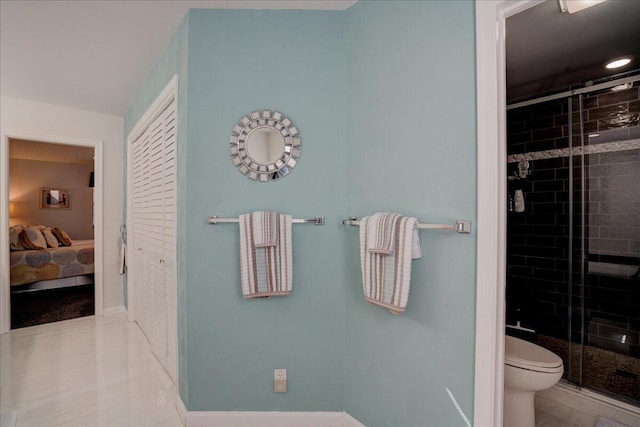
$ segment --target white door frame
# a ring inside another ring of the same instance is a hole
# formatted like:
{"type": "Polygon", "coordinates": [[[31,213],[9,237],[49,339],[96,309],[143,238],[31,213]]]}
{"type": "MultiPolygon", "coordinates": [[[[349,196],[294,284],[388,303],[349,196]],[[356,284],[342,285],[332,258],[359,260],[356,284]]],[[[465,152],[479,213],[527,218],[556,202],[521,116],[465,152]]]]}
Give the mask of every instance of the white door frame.
{"type": "MultiPolygon", "coordinates": [[[[126,256],[127,260],[133,260],[133,225],[133,217],[132,213],[133,199],[133,179],[132,145],[144,132],[148,127],[172,101],[176,100],[176,121],[178,121],[177,93],[178,76],[175,74],[169,82],[140,119],[131,132],[127,135],[127,167],[126,186],[127,190],[126,203],[126,219],[128,239],[126,256]]],[[[134,289],[135,283],[131,282],[131,277],[127,274],[127,307],[128,319],[131,323],[136,320],[135,307],[136,303],[134,289]]],[[[179,365],[177,349],[178,347],[177,336],[177,311],[174,313],[168,313],[168,327],[175,328],[173,332],[168,335],[176,337],[175,341],[169,343],[176,355],[176,364],[179,365]]],[[[175,383],[176,391],[178,386],[179,366],[175,366],[175,383]]],[[[176,275],[174,279],[177,286],[177,258],[174,263],[176,275]]],[[[177,249],[175,250],[176,258],[178,257],[177,249]]],[[[181,123],[177,122],[177,127],[181,126],[181,123]]],[[[177,294],[173,296],[177,299],[177,294]]],[[[178,139],[177,144],[181,143],[178,139]]],[[[175,234],[177,239],[177,231],[175,234]]]]}
{"type": "Polygon", "coordinates": [[[477,190],[478,194],[477,237],[476,342],[474,406],[474,425],[478,427],[502,427],[503,395],[504,391],[503,380],[505,322],[506,250],[506,68],[505,19],[538,4],[543,0],[476,0],[476,35],[477,117],[477,190]]]}
{"type": "Polygon", "coordinates": [[[0,136],[0,193],[0,199],[3,205],[0,214],[0,244],[0,333],[10,332],[10,309],[9,238],[8,234],[9,226],[9,139],[15,139],[36,141],[45,143],[70,145],[94,148],[94,173],[95,185],[94,189],[95,213],[95,226],[94,231],[95,251],[94,292],[95,316],[103,315],[104,308],[103,287],[104,280],[103,269],[103,141],[35,134],[23,131],[2,130],[0,136]]]}

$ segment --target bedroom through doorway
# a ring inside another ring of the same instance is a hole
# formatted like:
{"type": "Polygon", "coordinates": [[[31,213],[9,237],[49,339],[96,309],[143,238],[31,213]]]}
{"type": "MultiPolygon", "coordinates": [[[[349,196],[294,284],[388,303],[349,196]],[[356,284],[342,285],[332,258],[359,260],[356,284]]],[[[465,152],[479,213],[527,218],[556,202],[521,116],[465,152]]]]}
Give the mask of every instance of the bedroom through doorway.
{"type": "Polygon", "coordinates": [[[95,166],[95,148],[91,146],[80,146],[14,138],[8,138],[9,160],[8,164],[9,240],[10,328],[14,329],[93,315],[96,311],[95,266],[95,166]]]}

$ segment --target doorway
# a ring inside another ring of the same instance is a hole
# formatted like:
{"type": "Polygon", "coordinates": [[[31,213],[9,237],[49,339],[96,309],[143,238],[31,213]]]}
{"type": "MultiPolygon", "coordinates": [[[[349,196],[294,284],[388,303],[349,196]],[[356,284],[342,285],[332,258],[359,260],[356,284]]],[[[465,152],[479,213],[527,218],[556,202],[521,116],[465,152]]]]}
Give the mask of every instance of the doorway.
{"type": "Polygon", "coordinates": [[[474,406],[474,425],[502,425],[503,373],[505,313],[506,231],[507,198],[506,137],[506,19],[542,3],[538,0],[507,1],[476,1],[477,87],[478,173],[478,227],[476,334],[476,364],[474,406]]]}
{"type": "MultiPolygon", "coordinates": [[[[81,140],[70,138],[61,138],[16,132],[2,133],[0,140],[0,152],[2,160],[0,164],[0,174],[3,184],[0,188],[0,197],[3,207],[0,213],[0,224],[5,230],[9,230],[10,217],[17,214],[23,214],[22,206],[16,203],[11,203],[9,189],[9,170],[10,166],[9,155],[10,141],[29,141],[47,145],[84,147],[93,151],[94,162],[93,167],[94,177],[93,200],[94,264],[94,281],[93,303],[95,315],[103,315],[103,257],[102,236],[103,224],[102,204],[103,162],[103,150],[102,141],[81,140]]],[[[9,233],[0,233],[0,306],[1,310],[0,323],[0,333],[7,333],[11,328],[11,281],[10,240],[9,233]]],[[[73,194],[69,200],[66,193],[61,196],[64,200],[60,206],[64,207],[68,203],[71,210],[73,205],[73,194]]],[[[51,187],[37,187],[38,197],[43,189],[51,194],[51,187]]],[[[82,257],[87,263],[89,255],[85,253],[82,257]]],[[[89,174],[86,178],[86,185],[88,190],[89,174]]],[[[49,200],[43,195],[45,206],[49,200]]],[[[65,188],[53,188],[55,192],[65,188]]],[[[41,203],[38,198],[38,210],[41,203]]]]}
{"type": "Polygon", "coordinates": [[[91,315],[95,314],[93,194],[94,148],[11,139],[9,143],[9,204],[10,246],[11,330],[19,328],[91,315]]]}

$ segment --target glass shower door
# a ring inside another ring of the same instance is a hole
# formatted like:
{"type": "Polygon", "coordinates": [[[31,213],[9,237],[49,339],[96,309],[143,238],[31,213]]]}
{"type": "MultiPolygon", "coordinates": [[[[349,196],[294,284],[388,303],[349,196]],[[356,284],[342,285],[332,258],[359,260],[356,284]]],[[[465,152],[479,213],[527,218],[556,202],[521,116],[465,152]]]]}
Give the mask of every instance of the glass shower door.
{"type": "Polygon", "coordinates": [[[568,204],[567,208],[568,232],[568,257],[567,268],[568,272],[567,291],[569,295],[568,320],[569,362],[565,369],[565,379],[582,387],[585,340],[585,289],[584,284],[585,272],[584,245],[588,231],[585,227],[588,201],[585,190],[587,185],[585,166],[585,139],[584,132],[585,120],[583,106],[583,97],[580,95],[567,98],[568,123],[569,137],[567,142],[568,146],[568,204]]]}
{"type": "Polygon", "coordinates": [[[532,103],[508,110],[508,148],[507,281],[507,332],[536,343],[558,354],[564,361],[566,381],[640,404],[640,90],[638,81],[614,91],[610,88],[581,95],[532,103]],[[515,199],[524,194],[524,204],[519,210],[515,199]]]}
{"type": "Polygon", "coordinates": [[[638,89],[637,85],[614,91],[609,89],[573,97],[569,102],[572,139],[570,165],[570,214],[572,225],[570,229],[570,278],[571,306],[569,311],[571,348],[569,381],[605,393],[640,402],[640,165],[640,105],[638,89]]]}

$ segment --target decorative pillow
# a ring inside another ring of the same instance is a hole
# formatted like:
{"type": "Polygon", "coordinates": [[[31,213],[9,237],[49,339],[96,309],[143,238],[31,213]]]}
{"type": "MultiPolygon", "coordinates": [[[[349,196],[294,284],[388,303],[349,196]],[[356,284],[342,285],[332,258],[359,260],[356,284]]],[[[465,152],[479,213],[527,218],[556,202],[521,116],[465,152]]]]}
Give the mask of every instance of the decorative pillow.
{"type": "Polygon", "coordinates": [[[62,246],[70,246],[72,245],[72,241],[66,232],[61,229],[57,227],[52,227],[52,231],[54,235],[62,246]]]}
{"type": "Polygon", "coordinates": [[[46,240],[47,246],[51,248],[57,248],[59,247],[59,243],[57,239],[53,233],[51,228],[45,228],[42,232],[46,240]]]}
{"type": "Polygon", "coordinates": [[[29,226],[22,231],[19,236],[20,241],[26,249],[37,250],[44,250],[47,246],[46,240],[41,231],[35,226],[29,226]]]}
{"type": "Polygon", "coordinates": [[[25,248],[20,241],[19,236],[22,231],[23,231],[24,227],[23,225],[17,225],[10,227],[10,250],[12,251],[25,250],[25,248]]]}

